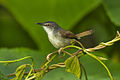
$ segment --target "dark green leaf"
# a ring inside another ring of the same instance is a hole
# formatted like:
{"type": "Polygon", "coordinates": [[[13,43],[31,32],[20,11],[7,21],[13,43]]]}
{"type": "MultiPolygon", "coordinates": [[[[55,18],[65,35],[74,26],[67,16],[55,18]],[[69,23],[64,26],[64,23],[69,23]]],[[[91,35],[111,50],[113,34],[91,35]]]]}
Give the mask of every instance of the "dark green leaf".
{"type": "Polygon", "coordinates": [[[0,5],[0,47],[21,47],[22,45],[22,47],[37,48],[37,47],[30,36],[28,34],[25,30],[23,30],[20,24],[14,19],[13,15],[9,13],[7,9],[0,5]]]}
{"type": "Polygon", "coordinates": [[[8,80],[6,76],[1,73],[1,70],[0,72],[0,80],[8,80]]]}
{"type": "MultiPolygon", "coordinates": [[[[4,48],[0,49],[0,60],[3,61],[9,60],[13,60],[25,57],[26,56],[32,56],[34,60],[34,65],[35,63],[34,67],[36,68],[39,68],[42,63],[43,63],[46,58],[46,57],[45,53],[41,53],[40,51],[31,50],[27,48],[15,48],[11,49],[4,48]]],[[[58,80],[63,79],[68,80],[72,79],[73,80],[77,80],[77,78],[73,75],[70,74],[64,71],[66,70],[62,69],[57,69],[52,71],[51,71],[44,76],[42,80],[48,80],[46,79],[53,80],[58,80]],[[65,77],[68,76],[70,77],[65,77]]],[[[6,73],[6,77],[8,74],[14,73],[17,67],[23,64],[31,64],[31,59],[28,59],[18,62],[10,64],[7,65],[7,66],[3,64],[0,64],[0,69],[5,75],[6,73]]],[[[56,58],[56,61],[60,60],[59,56],[57,60],[56,58]]]]}
{"type": "MultiPolygon", "coordinates": [[[[38,51],[30,50],[31,49],[19,48],[10,49],[2,48],[4,49],[0,49],[0,60],[2,61],[9,60],[13,60],[21,58],[27,56],[32,56],[34,60],[35,64],[35,67],[38,68],[39,68],[41,64],[42,64],[45,59],[45,54],[38,51]]],[[[80,58],[80,60],[82,64],[85,68],[87,73],[88,79],[89,80],[95,80],[93,79],[102,80],[109,80],[109,77],[106,71],[102,65],[95,60],[90,57],[86,55],[80,58]]],[[[70,73],[67,72],[66,73],[64,68],[60,68],[53,70],[46,74],[45,75],[42,79],[43,80],[49,80],[47,79],[52,80],[79,80],[79,79],[70,73]]],[[[31,60],[27,59],[25,60],[24,60],[20,62],[10,64],[6,66],[7,65],[0,64],[0,71],[5,74],[7,75],[8,74],[15,72],[16,68],[20,65],[28,63],[31,64],[31,60]]],[[[119,75],[120,71],[120,65],[116,63],[112,63],[114,62],[112,60],[108,60],[104,62],[107,62],[105,63],[110,70],[112,74],[114,79],[117,80],[119,80],[120,79],[119,75]]],[[[105,53],[96,52],[96,55],[101,56],[105,53]]],[[[86,80],[84,78],[84,73],[82,78],[82,80],[86,80]]],[[[60,60],[60,58],[59,58],[55,60],[60,60]]],[[[104,55],[103,57],[105,57],[104,55]]]]}
{"type": "Polygon", "coordinates": [[[104,7],[106,11],[106,12],[108,15],[110,19],[115,25],[120,26],[120,0],[114,0],[116,1],[112,0],[103,0],[104,7]]]}
{"type": "Polygon", "coordinates": [[[80,20],[87,14],[98,6],[101,2],[101,0],[68,0],[34,0],[36,1],[28,0],[9,0],[5,1],[1,1],[4,6],[7,7],[10,12],[15,16],[16,20],[20,22],[21,25],[23,25],[23,27],[30,35],[42,51],[48,52],[49,51],[53,48],[49,41],[48,40],[47,35],[46,37],[45,31],[42,31],[44,30],[35,24],[35,23],[39,22],[50,21],[54,21],[58,23],[58,24],[66,29],[71,29],[75,23],[77,23],[78,20],[80,20]]]}

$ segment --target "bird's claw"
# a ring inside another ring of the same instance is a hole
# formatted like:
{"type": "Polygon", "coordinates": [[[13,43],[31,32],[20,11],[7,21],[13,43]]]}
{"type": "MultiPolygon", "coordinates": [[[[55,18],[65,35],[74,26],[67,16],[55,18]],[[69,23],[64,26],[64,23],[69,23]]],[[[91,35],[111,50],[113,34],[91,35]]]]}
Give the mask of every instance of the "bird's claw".
{"type": "Polygon", "coordinates": [[[58,51],[58,54],[60,54],[63,49],[64,48],[60,48],[58,51]]]}

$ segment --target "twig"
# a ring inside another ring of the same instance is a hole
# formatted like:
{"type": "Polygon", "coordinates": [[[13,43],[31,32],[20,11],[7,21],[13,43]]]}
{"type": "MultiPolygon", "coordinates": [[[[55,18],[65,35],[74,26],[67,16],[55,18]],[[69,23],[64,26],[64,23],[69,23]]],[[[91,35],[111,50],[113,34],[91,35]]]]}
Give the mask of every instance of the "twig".
{"type": "Polygon", "coordinates": [[[71,56],[73,55],[68,52],[64,50],[62,50],[62,52],[68,54],[70,56],[71,56]]]}
{"type": "Polygon", "coordinates": [[[0,63],[4,63],[8,64],[21,61],[27,59],[29,59],[29,57],[32,61],[33,64],[33,58],[30,56],[26,56],[26,57],[14,60],[8,61],[0,61],[0,63]]]}
{"type": "MultiPolygon", "coordinates": [[[[112,40],[108,42],[105,43],[101,43],[97,46],[93,48],[91,48],[85,49],[84,47],[80,42],[76,41],[79,45],[80,43],[80,46],[83,48],[77,47],[79,46],[70,45],[63,48],[63,50],[63,52],[69,55],[73,55],[65,51],[64,50],[65,49],[70,48],[74,48],[78,49],[78,51],[72,54],[76,55],[82,51],[80,50],[82,50],[87,53],[87,54],[91,56],[100,62],[106,69],[111,79],[112,80],[113,80],[113,79],[110,72],[106,66],[103,62],[99,60],[100,59],[95,56],[89,53],[89,52],[93,52],[93,51],[101,49],[114,44],[114,42],[118,41],[119,39],[120,41],[120,34],[117,30],[117,34],[116,37],[112,40]]],[[[58,52],[59,51],[56,51],[52,53],[47,56],[47,60],[45,61],[40,69],[35,69],[34,71],[35,73],[38,72],[42,71],[44,69],[45,65],[47,65],[53,60],[55,56],[51,59],[51,55],[52,56],[58,52]],[[49,57],[50,60],[48,60],[49,57]]],[[[65,67],[65,64],[63,63],[57,63],[59,64],[54,64],[49,67],[45,70],[47,70],[47,72],[59,67],[65,67]]],[[[14,73],[10,74],[9,73],[8,77],[14,76],[16,74],[14,73]]],[[[26,72],[24,74],[26,75],[30,72],[26,72]]],[[[87,78],[85,79],[87,80],[87,78]]],[[[86,72],[85,73],[86,75],[86,72]]]]}
{"type": "MultiPolygon", "coordinates": [[[[37,69],[34,69],[34,71],[35,73],[40,71],[44,69],[39,69],[41,68],[37,69]]],[[[13,73],[8,75],[6,76],[9,77],[15,76],[16,73],[13,73]]],[[[30,72],[25,72],[24,75],[26,75],[30,72]]]]}
{"type": "Polygon", "coordinates": [[[86,51],[91,52],[101,49],[105,48],[105,47],[113,45],[114,43],[120,40],[120,34],[117,30],[117,34],[116,37],[112,40],[105,43],[101,42],[103,43],[101,43],[97,46],[93,48],[90,48],[86,49],[86,51]]]}
{"type": "Polygon", "coordinates": [[[58,52],[58,50],[56,51],[51,53],[47,55],[46,59],[49,61],[51,57],[52,56],[58,52]]]}

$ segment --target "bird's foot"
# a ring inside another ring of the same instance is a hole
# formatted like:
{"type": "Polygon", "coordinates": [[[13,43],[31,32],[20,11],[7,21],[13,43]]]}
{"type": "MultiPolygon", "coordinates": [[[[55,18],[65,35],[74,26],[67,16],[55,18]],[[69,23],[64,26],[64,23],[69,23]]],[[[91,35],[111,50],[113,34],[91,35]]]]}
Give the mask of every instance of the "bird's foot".
{"type": "Polygon", "coordinates": [[[58,50],[58,54],[60,54],[62,52],[63,48],[61,48],[58,50]]]}

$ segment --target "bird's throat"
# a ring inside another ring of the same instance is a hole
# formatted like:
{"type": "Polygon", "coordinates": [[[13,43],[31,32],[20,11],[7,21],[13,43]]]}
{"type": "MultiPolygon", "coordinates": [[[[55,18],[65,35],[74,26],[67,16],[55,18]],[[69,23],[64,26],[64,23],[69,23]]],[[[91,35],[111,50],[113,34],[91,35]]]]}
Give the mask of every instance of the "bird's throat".
{"type": "Polygon", "coordinates": [[[53,30],[47,27],[43,26],[44,29],[48,35],[54,32],[53,31],[53,30]]]}

